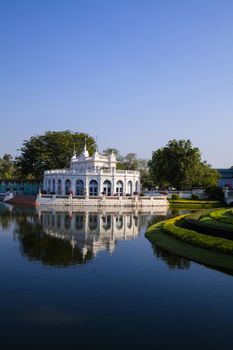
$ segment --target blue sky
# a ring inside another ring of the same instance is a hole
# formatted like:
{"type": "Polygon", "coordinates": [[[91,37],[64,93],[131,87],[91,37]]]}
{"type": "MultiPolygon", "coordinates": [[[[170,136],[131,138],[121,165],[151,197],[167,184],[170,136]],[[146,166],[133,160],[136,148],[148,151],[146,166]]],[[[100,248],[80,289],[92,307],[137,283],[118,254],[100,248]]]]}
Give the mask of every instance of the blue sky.
{"type": "Polygon", "coordinates": [[[134,151],[141,157],[150,158],[153,150],[163,146],[171,139],[190,138],[194,145],[200,148],[203,158],[215,167],[230,167],[233,163],[233,0],[66,0],[14,0],[0,0],[0,123],[1,127],[0,146],[0,156],[6,153],[17,154],[16,149],[20,148],[23,141],[33,135],[43,133],[47,130],[67,130],[86,132],[94,136],[98,135],[99,148],[116,147],[123,154],[134,151]]]}

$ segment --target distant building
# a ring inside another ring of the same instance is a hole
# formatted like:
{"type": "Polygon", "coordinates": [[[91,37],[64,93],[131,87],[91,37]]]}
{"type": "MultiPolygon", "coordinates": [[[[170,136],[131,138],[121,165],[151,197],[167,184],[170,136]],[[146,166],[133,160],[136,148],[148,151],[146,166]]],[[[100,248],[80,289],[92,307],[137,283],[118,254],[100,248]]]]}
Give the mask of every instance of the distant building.
{"type": "Polygon", "coordinates": [[[38,194],[40,188],[42,187],[42,183],[40,181],[32,180],[0,180],[0,193],[13,192],[15,192],[17,194],[23,194],[34,195],[38,194]]]}
{"type": "Polygon", "coordinates": [[[228,187],[229,189],[233,189],[233,168],[229,168],[231,169],[217,169],[220,175],[220,177],[218,185],[221,187],[228,187]]]}
{"type": "Polygon", "coordinates": [[[72,158],[69,169],[59,169],[44,171],[43,188],[48,194],[65,195],[71,194],[74,196],[86,196],[91,197],[104,195],[109,196],[118,195],[116,196],[132,195],[136,192],[140,192],[140,174],[138,171],[126,170],[116,170],[116,158],[114,154],[107,156],[101,155],[96,151],[93,156],[90,157],[85,144],[84,150],[81,155],[77,157],[75,153],[72,158]]]}

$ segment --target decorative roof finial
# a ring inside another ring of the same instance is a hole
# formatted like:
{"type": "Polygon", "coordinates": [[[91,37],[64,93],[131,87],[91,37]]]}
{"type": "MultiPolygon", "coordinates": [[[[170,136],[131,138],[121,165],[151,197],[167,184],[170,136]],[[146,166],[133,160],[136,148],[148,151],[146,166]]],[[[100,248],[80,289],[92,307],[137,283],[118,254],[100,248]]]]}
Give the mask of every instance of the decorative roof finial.
{"type": "Polygon", "coordinates": [[[84,151],[88,150],[87,149],[86,140],[86,136],[85,134],[85,138],[84,151]]]}
{"type": "Polygon", "coordinates": [[[85,157],[89,157],[89,152],[87,151],[86,138],[86,134],[85,136],[85,140],[84,149],[82,153],[85,157]]]}

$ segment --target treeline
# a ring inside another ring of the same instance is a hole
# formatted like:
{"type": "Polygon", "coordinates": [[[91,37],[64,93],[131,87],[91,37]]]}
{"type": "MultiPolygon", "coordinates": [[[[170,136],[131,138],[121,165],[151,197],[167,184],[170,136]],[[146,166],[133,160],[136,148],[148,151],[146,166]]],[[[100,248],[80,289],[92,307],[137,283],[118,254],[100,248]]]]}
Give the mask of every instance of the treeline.
{"type": "MultiPolygon", "coordinates": [[[[129,153],[123,157],[116,148],[107,148],[103,152],[106,156],[113,152],[116,156],[118,162],[117,169],[140,170],[142,183],[143,188],[153,189],[157,187],[161,189],[174,188],[178,190],[190,189],[195,186],[208,187],[216,186],[219,178],[219,173],[208,164],[201,159],[201,154],[198,148],[193,146],[190,140],[170,140],[166,146],[153,151],[151,160],[139,159],[135,153],[129,153]]],[[[93,155],[97,148],[95,140],[93,137],[85,133],[72,132],[68,130],[66,131],[49,131],[41,135],[32,136],[29,140],[25,140],[20,150],[20,155],[14,159],[11,155],[5,154],[0,160],[0,178],[8,180],[17,178],[41,180],[44,170],[69,168],[70,160],[75,150],[77,155],[81,154],[85,144],[85,142],[90,155],[93,155]]]]}

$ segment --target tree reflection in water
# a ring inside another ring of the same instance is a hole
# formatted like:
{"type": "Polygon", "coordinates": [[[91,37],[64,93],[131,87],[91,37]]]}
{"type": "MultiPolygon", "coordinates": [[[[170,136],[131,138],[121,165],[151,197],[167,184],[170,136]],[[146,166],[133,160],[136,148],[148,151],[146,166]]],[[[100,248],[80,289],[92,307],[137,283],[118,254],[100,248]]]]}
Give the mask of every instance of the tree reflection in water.
{"type": "Polygon", "coordinates": [[[176,269],[174,268],[183,269],[189,269],[191,265],[191,263],[190,261],[186,259],[173,254],[157,246],[152,245],[154,253],[156,256],[166,263],[169,268],[176,269]]]}
{"type": "MultiPolygon", "coordinates": [[[[99,252],[107,250],[110,254],[114,251],[118,240],[128,240],[137,238],[142,227],[146,228],[149,215],[158,214],[149,212],[143,215],[136,211],[132,212],[128,209],[124,212],[109,212],[104,210],[98,211],[91,211],[87,210],[82,212],[69,210],[69,211],[62,210],[46,209],[24,208],[1,206],[0,223],[3,229],[8,227],[13,224],[14,230],[14,237],[19,240],[21,253],[29,259],[39,261],[46,265],[61,267],[72,265],[84,264],[94,258],[99,252]]],[[[167,215],[165,210],[164,215],[167,215]]]]}
{"type": "Polygon", "coordinates": [[[89,250],[84,258],[77,246],[73,247],[69,241],[64,240],[47,235],[43,230],[43,225],[36,220],[29,221],[28,218],[23,218],[17,222],[18,224],[15,230],[15,234],[21,244],[20,248],[23,255],[28,257],[30,261],[31,260],[37,260],[42,262],[43,264],[58,267],[62,267],[79,264],[83,264],[92,259],[93,255],[89,250]]]}

